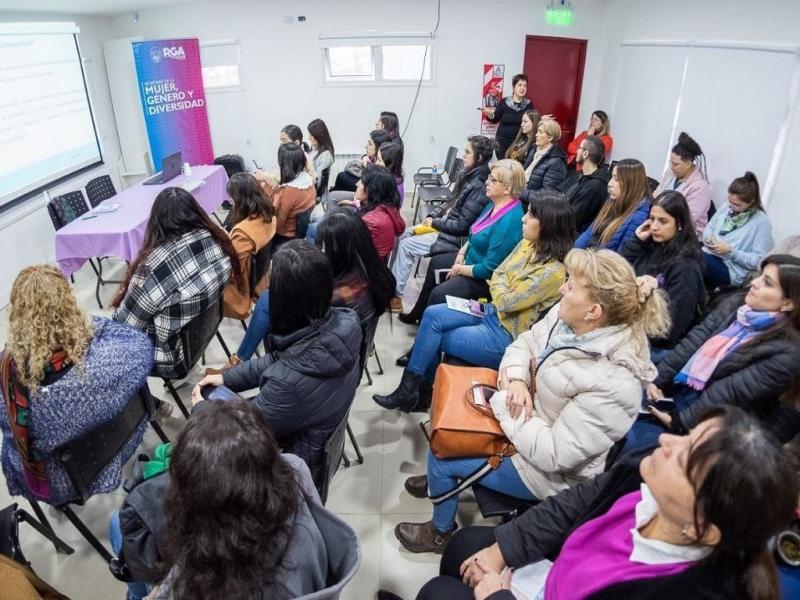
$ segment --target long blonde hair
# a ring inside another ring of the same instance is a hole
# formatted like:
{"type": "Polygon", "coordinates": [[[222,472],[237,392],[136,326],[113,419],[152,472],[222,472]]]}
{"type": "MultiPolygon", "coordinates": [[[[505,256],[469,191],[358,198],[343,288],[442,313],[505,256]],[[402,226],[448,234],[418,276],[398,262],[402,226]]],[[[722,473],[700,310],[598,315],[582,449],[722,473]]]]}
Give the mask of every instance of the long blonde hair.
{"type": "Polygon", "coordinates": [[[593,231],[600,231],[600,243],[604,244],[608,242],[622,225],[637,209],[644,198],[648,199],[653,204],[653,197],[649,187],[644,166],[638,159],[622,159],[615,164],[614,169],[621,186],[621,196],[615,200],[609,199],[604,205],[598,214],[592,226],[593,231]]]}
{"type": "Polygon", "coordinates": [[[665,296],[662,290],[655,290],[641,303],[639,299],[636,275],[630,263],[620,255],[607,249],[573,249],[566,256],[565,263],[569,276],[580,279],[587,285],[591,299],[602,306],[608,325],[630,325],[636,334],[634,338],[650,337],[657,338],[666,336],[670,328],[670,317],[665,296]]]}
{"type": "Polygon", "coordinates": [[[45,377],[45,369],[54,350],[59,348],[65,352],[67,361],[80,367],[93,335],[93,326],[88,313],[79,307],[70,287],[60,271],[48,265],[38,265],[24,268],[14,280],[10,298],[9,321],[6,348],[17,364],[19,382],[34,391],[45,377]]]}

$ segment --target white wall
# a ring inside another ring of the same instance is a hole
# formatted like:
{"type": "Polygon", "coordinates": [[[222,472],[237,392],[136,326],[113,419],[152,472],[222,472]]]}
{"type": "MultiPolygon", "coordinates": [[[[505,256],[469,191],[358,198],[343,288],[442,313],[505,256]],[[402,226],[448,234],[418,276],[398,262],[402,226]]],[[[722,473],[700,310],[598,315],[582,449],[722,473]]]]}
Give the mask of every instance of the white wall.
{"type": "MultiPolygon", "coordinates": [[[[36,14],[0,12],[0,22],[63,21],[74,21],[80,29],[79,41],[103,157],[106,164],[91,170],[74,179],[49,189],[51,196],[81,188],[92,178],[109,172],[118,186],[114,164],[119,154],[119,146],[110,99],[101,43],[109,37],[110,19],[103,17],[36,14]]],[[[4,258],[0,263],[0,307],[7,304],[12,283],[17,273],[25,266],[54,260],[54,230],[46,209],[45,195],[41,195],[0,214],[0,256],[4,258]]]]}

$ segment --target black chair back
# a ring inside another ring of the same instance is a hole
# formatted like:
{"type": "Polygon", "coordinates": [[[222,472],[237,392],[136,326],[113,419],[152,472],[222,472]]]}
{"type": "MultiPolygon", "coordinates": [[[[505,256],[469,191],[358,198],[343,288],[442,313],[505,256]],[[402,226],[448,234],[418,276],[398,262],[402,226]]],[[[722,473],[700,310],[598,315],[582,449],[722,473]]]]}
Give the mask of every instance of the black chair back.
{"type": "Polygon", "coordinates": [[[6,507],[0,511],[0,554],[9,558],[21,564],[29,565],[22,552],[19,536],[19,531],[17,513],[17,504],[15,503],[6,507]]]}
{"type": "Polygon", "coordinates": [[[116,195],[116,190],[110,175],[104,175],[93,179],[86,184],[86,192],[89,204],[93,208],[103,201],[116,195]]]}
{"type": "Polygon", "coordinates": [[[216,300],[181,329],[179,334],[181,339],[184,357],[183,370],[177,377],[185,376],[201,358],[210,342],[216,335],[223,316],[222,296],[220,295],[216,300]]]}
{"type": "Polygon", "coordinates": [[[659,185],[659,181],[653,178],[648,176],[647,178],[647,182],[649,189],[651,193],[655,192],[659,185]]]}
{"type": "Polygon", "coordinates": [[[315,207],[311,207],[296,216],[296,239],[304,239],[306,235],[310,221],[311,215],[315,207]]]}
{"type": "Polygon", "coordinates": [[[268,270],[271,261],[272,253],[272,242],[270,242],[252,256],[250,270],[250,287],[251,295],[255,295],[255,289],[258,283],[268,270]]]}
{"type": "Polygon", "coordinates": [[[97,477],[123,448],[139,426],[143,419],[149,420],[154,410],[154,403],[146,384],[130,398],[121,414],[97,427],[78,438],[67,443],[56,449],[56,455],[66,470],[73,486],[80,498],[80,505],[90,498],[90,487],[97,477]]]}
{"type": "Polygon", "coordinates": [[[86,202],[82,191],[78,190],[57,196],[51,199],[48,205],[48,211],[57,230],[89,211],[89,207],[86,202]]]}
{"type": "Polygon", "coordinates": [[[373,345],[379,319],[378,315],[374,317],[365,323],[362,323],[362,340],[360,350],[360,372],[363,372],[367,360],[373,345]]]}
{"type": "Polygon", "coordinates": [[[453,169],[454,165],[457,155],[457,147],[450,146],[448,150],[443,167],[444,172],[447,173],[449,179],[452,180],[453,176],[453,169]]]}
{"type": "Polygon", "coordinates": [[[330,482],[338,469],[341,460],[345,442],[345,437],[349,416],[349,409],[348,413],[327,440],[325,446],[323,458],[323,469],[321,475],[321,480],[318,484],[318,491],[323,505],[326,503],[330,485],[330,482]]]}
{"type": "Polygon", "coordinates": [[[316,187],[316,193],[318,199],[324,196],[328,188],[329,183],[330,171],[330,166],[321,172],[319,182],[316,187]]]}
{"type": "Polygon", "coordinates": [[[223,166],[229,178],[238,173],[246,171],[244,160],[241,155],[227,154],[214,158],[214,164],[223,166]]]}

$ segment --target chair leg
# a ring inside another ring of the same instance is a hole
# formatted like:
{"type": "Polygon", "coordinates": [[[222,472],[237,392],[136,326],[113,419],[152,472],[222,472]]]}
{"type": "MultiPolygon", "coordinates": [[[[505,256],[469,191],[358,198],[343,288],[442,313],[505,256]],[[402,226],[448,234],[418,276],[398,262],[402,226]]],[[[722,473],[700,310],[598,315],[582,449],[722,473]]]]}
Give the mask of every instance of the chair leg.
{"type": "Polygon", "coordinates": [[[230,359],[231,355],[231,354],[222,336],[219,331],[217,331],[216,336],[222,347],[225,353],[227,358],[230,359]]]}
{"type": "Polygon", "coordinates": [[[343,447],[342,454],[342,462],[344,463],[344,467],[348,469],[351,465],[351,462],[348,457],[343,447]]]}
{"type": "Polygon", "coordinates": [[[100,296],[100,289],[102,282],[102,265],[99,270],[95,265],[91,258],[88,262],[89,262],[96,275],[96,288],[95,293],[97,302],[100,309],[103,309],[103,305],[100,296]]]}
{"type": "Polygon", "coordinates": [[[39,504],[36,500],[29,500],[29,503],[37,517],[39,521],[44,527],[55,535],[54,530],[47,519],[39,504]]]}
{"type": "Polygon", "coordinates": [[[114,557],[102,544],[97,538],[76,515],[68,505],[63,507],[59,508],[66,516],[75,527],[106,562],[110,564],[114,557]]]}
{"type": "Polygon", "coordinates": [[[167,379],[163,379],[165,384],[169,391],[182,413],[184,417],[188,420],[190,415],[186,407],[180,398],[178,394],[171,381],[167,379]]]}
{"type": "Polygon", "coordinates": [[[373,345],[373,354],[377,363],[379,369],[378,374],[383,375],[384,371],[380,361],[379,354],[378,356],[377,350],[374,344],[373,345]]]}
{"type": "Polygon", "coordinates": [[[55,546],[56,551],[67,554],[74,554],[74,549],[58,537],[53,530],[45,526],[28,513],[22,509],[17,509],[17,518],[19,522],[26,522],[55,546]]]}
{"type": "Polygon", "coordinates": [[[368,385],[373,385],[373,381],[367,364],[365,362],[364,369],[364,373],[366,376],[368,381],[368,385]]]}
{"type": "Polygon", "coordinates": [[[153,429],[162,441],[164,443],[170,443],[169,439],[166,435],[161,426],[158,422],[154,416],[150,422],[153,429]]]}
{"type": "Polygon", "coordinates": [[[347,433],[357,457],[355,461],[356,464],[363,464],[364,458],[360,450],[360,448],[348,422],[346,429],[347,433]]]}

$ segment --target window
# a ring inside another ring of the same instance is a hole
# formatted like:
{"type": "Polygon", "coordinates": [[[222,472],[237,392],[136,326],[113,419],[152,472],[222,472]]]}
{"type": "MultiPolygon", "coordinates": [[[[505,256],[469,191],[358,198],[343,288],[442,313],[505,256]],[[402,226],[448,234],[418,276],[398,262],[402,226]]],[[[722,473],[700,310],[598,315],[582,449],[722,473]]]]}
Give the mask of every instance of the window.
{"type": "Polygon", "coordinates": [[[206,91],[212,91],[218,89],[241,89],[241,84],[239,71],[240,57],[238,41],[220,41],[218,42],[207,42],[201,43],[200,51],[201,55],[201,67],[204,87],[206,91]]]}
{"type": "Polygon", "coordinates": [[[367,45],[351,45],[335,46],[323,48],[325,67],[325,82],[385,82],[393,84],[416,84],[422,75],[422,82],[432,82],[432,46],[427,44],[374,44],[367,45]]]}

